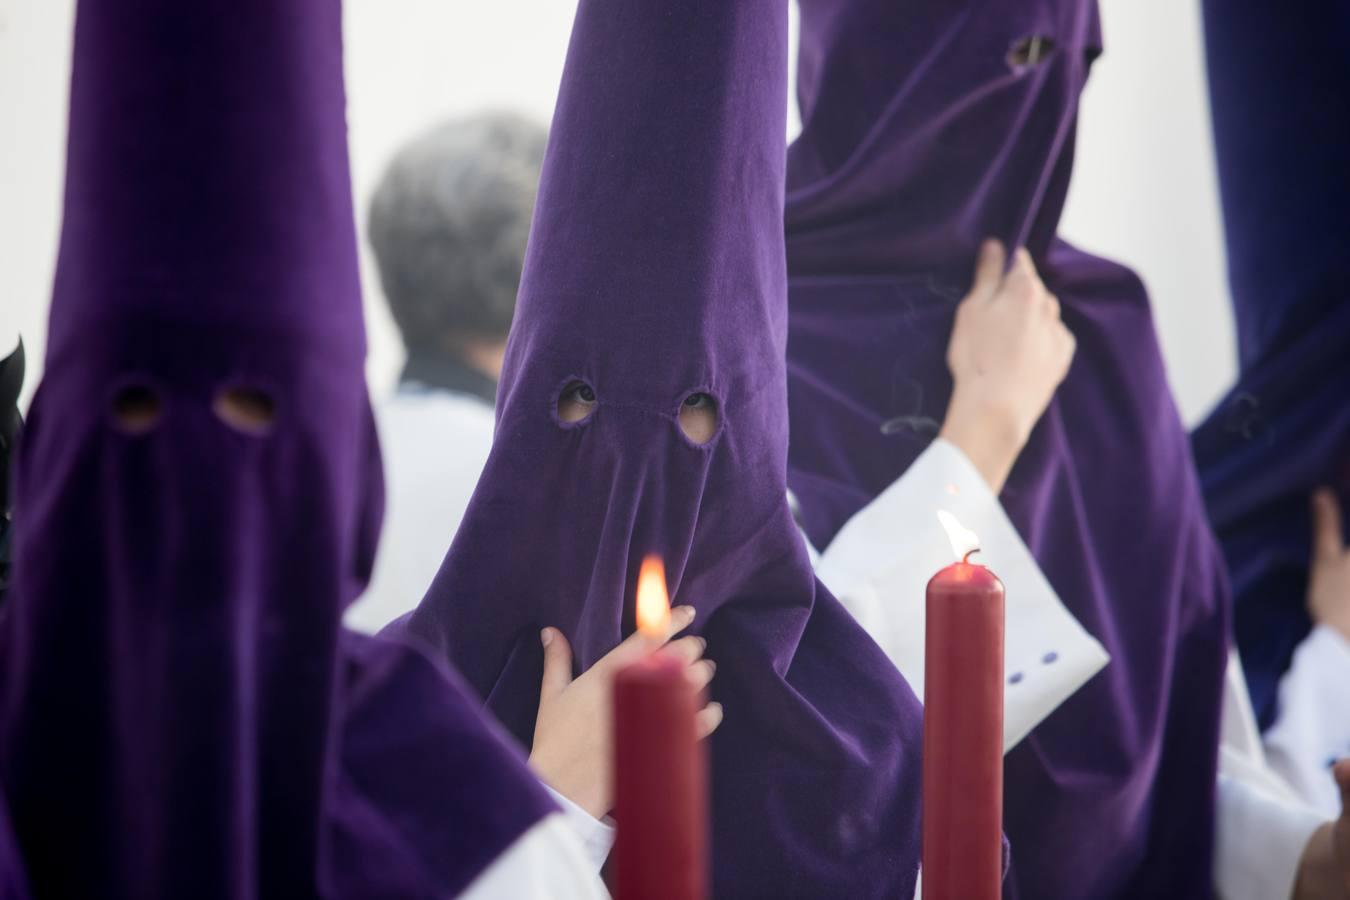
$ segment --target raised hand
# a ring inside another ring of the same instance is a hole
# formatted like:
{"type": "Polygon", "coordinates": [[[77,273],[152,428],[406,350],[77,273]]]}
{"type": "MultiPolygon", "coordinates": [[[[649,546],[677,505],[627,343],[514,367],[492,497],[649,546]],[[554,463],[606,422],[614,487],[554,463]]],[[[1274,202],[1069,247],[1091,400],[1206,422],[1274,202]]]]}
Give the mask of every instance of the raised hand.
{"type": "Polygon", "coordinates": [[[1076,341],[1061,320],[1059,301],[1043,285],[1027,250],[1019,248],[1005,274],[1006,254],[1000,242],[990,240],[982,244],[971,290],[958,307],[946,360],[955,382],[941,436],[963,450],[996,493],[1000,491],[1018,455],[1069,369],[1076,341]]]}
{"type": "MultiPolygon", "coordinates": [[[[709,684],[715,672],[715,662],[702,657],[707,644],[702,637],[689,636],[673,641],[669,639],[692,623],[695,611],[690,605],[673,608],[668,633],[657,642],[637,631],[580,676],[572,678],[572,652],[566,637],[557,628],[545,628],[540,636],[545,650],[539,709],[530,759],[531,766],[545,783],[598,819],[612,809],[612,697],[614,676],[621,668],[654,651],[670,655],[685,662],[690,682],[701,690],[709,684]]],[[[700,737],[710,735],[722,721],[722,705],[708,702],[697,715],[700,737]]]]}
{"type": "Polygon", "coordinates": [[[1308,610],[1313,621],[1335,629],[1345,640],[1350,641],[1350,549],[1346,546],[1340,506],[1333,491],[1322,487],[1313,495],[1313,544],[1308,594],[1308,610]]]}

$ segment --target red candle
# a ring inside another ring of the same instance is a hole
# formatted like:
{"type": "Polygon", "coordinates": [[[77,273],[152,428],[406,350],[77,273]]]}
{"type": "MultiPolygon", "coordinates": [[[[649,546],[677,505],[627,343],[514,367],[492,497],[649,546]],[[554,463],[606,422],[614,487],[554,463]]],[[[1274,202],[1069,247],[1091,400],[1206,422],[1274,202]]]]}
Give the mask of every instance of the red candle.
{"type": "MultiPolygon", "coordinates": [[[[684,664],[665,656],[654,654],[617,672],[614,690],[614,759],[616,840],[613,861],[614,896],[620,900],[701,900],[707,896],[707,828],[706,759],[695,728],[700,693],[687,681],[684,664]]],[[[637,615],[639,629],[655,636],[665,636],[670,612],[661,560],[650,556],[644,563],[638,580],[637,615]]]]}
{"type": "Polygon", "coordinates": [[[938,572],[927,585],[924,704],[922,878],[924,900],[998,900],[1001,893],[1002,837],[1004,587],[986,567],[968,562],[971,550],[961,561],[938,572]]]}

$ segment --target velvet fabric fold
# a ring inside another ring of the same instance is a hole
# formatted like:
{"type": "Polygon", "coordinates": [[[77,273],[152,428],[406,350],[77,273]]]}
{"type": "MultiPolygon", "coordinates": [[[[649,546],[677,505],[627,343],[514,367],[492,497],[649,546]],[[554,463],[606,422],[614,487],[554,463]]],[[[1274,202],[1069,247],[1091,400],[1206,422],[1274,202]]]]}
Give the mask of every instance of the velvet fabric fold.
{"type": "Polygon", "coordinates": [[[787,410],[785,377],[786,285],[782,223],[785,153],[787,10],[785,0],[704,0],[659,6],[618,0],[581,0],[553,122],[501,387],[494,447],[454,543],[425,600],[397,629],[410,628],[449,657],[519,740],[532,739],[542,666],[540,627],[557,626],[571,642],[578,672],[589,668],[634,628],[634,583],[644,554],[663,555],[675,602],[697,607],[695,624],[718,668],[712,691],[727,715],[711,741],[713,893],[720,897],[910,897],[918,864],[920,708],[901,675],[815,578],[786,501],[787,410]],[[720,424],[710,442],[696,445],[678,425],[682,402],[705,393],[715,404],[720,424]],[[592,389],[596,403],[585,420],[567,423],[556,415],[559,396],[577,383],[592,389]]]}
{"type": "Polygon", "coordinates": [[[1193,446],[1211,519],[1222,544],[1233,583],[1236,636],[1257,717],[1265,727],[1276,717],[1278,683],[1311,625],[1305,607],[1311,548],[1308,499],[1316,487],[1331,486],[1343,506],[1350,502],[1350,212],[1350,16],[1343,4],[1322,0],[1293,10],[1246,0],[1203,3],[1210,97],[1228,256],[1229,280],[1239,343],[1239,380],[1193,434],[1193,446]]]}
{"type": "Polygon", "coordinates": [[[346,145],[340,3],[329,0],[202,0],[81,0],[76,16],[65,207],[45,369],[21,448],[15,494],[15,579],[0,626],[0,781],[31,889],[43,897],[210,898],[452,895],[552,806],[511,747],[439,665],[398,643],[344,636],[340,615],[369,579],[382,511],[380,457],[363,375],[365,349],[346,145]],[[248,420],[222,413],[222,396],[232,390],[247,399],[248,420]]]}
{"type": "Polygon", "coordinates": [[[1209,896],[1219,705],[1226,657],[1228,594],[1222,562],[1206,522],[1186,436],[1171,399],[1143,285],[1129,270],[1068,245],[1054,235],[1070,180],[1078,99],[1101,45],[1096,4],[1085,0],[906,4],[875,0],[803,0],[799,89],[804,131],[789,150],[786,216],[790,316],[788,358],[792,434],[788,476],[812,542],[825,547],[845,521],[900,476],[937,433],[952,389],[944,358],[957,304],[968,285],[979,242],[987,236],[1028,248],[1079,344],[1074,365],[1010,474],[1000,500],[1066,606],[1111,655],[1111,663],[1006,756],[1005,828],[1013,853],[1004,895],[1031,898],[1203,897],[1209,896]]]}

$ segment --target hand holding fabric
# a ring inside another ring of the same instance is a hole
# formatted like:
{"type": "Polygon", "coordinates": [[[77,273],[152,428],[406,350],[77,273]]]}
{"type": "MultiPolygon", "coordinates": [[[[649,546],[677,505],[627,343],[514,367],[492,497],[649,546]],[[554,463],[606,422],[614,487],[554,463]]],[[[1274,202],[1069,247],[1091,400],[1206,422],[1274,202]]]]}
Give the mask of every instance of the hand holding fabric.
{"type": "Polygon", "coordinates": [[[1350,549],[1346,546],[1342,523],[1342,515],[1335,493],[1323,487],[1313,495],[1313,548],[1308,593],[1309,614],[1315,623],[1329,626],[1350,642],[1350,549]]]}
{"type": "Polygon", "coordinates": [[[994,492],[998,494],[1029,435],[1068,372],[1075,348],[1075,339],[1061,321],[1059,301],[1044,286],[1027,251],[1019,247],[1005,275],[1006,253],[1001,243],[989,239],[981,247],[972,287],[958,308],[946,359],[955,383],[941,435],[968,455],[994,492]]]}
{"type": "MultiPolygon", "coordinates": [[[[566,637],[557,628],[545,628],[541,634],[544,651],[544,668],[530,763],[544,782],[597,819],[607,814],[612,807],[612,764],[613,752],[612,715],[613,680],[618,671],[654,650],[685,661],[690,681],[701,690],[709,684],[715,671],[715,662],[702,658],[707,643],[702,637],[688,636],[666,644],[672,636],[692,624],[695,608],[683,605],[672,610],[668,634],[657,644],[641,632],[635,632],[579,677],[572,678],[572,650],[566,637]]],[[[698,714],[699,735],[706,738],[722,721],[722,706],[709,702],[698,714]]]]}

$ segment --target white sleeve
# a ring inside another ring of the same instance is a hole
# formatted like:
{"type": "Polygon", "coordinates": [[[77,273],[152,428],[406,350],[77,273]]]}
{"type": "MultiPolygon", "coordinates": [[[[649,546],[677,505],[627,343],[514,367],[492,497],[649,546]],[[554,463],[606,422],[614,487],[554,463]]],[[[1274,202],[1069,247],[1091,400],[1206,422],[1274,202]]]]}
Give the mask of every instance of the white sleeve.
{"type": "Polygon", "coordinates": [[[568,798],[547,785],[543,785],[562,810],[565,821],[581,844],[597,873],[602,869],[613,847],[615,836],[614,822],[610,817],[598,820],[568,798]]]}
{"type": "Polygon", "coordinates": [[[1006,752],[1109,661],[1105,650],[1065,609],[991,490],[965,454],[947,441],[937,438],[896,482],[847,522],[822,555],[816,573],[899,668],[919,696],[923,696],[926,583],[937,571],[954,561],[952,549],[936,517],[937,509],[946,509],[980,537],[981,551],[976,559],[997,574],[1006,587],[1004,748],[1006,752]]]}
{"type": "Polygon", "coordinates": [[[1330,762],[1350,754],[1350,643],[1335,630],[1319,624],[1295,651],[1290,669],[1281,680],[1279,691],[1280,712],[1275,724],[1265,733],[1265,746],[1270,765],[1284,777],[1302,799],[1330,819],[1340,814],[1340,795],[1330,769],[1330,762]]]}
{"type": "Polygon", "coordinates": [[[1221,738],[1217,792],[1214,876],[1216,889],[1221,900],[1280,900],[1291,896],[1301,859],[1310,837],[1326,818],[1300,801],[1290,786],[1268,765],[1252,711],[1238,653],[1230,651],[1221,710],[1221,738]]]}
{"type": "Polygon", "coordinates": [[[1319,814],[1295,802],[1277,798],[1251,783],[1221,772],[1218,783],[1215,854],[1215,886],[1221,900],[1280,900],[1291,897],[1302,855],[1312,835],[1325,819],[1319,814]]]}
{"type": "Polygon", "coordinates": [[[606,900],[610,896],[599,876],[561,813],[554,813],[537,823],[504,852],[461,893],[461,900],[606,900]]]}

